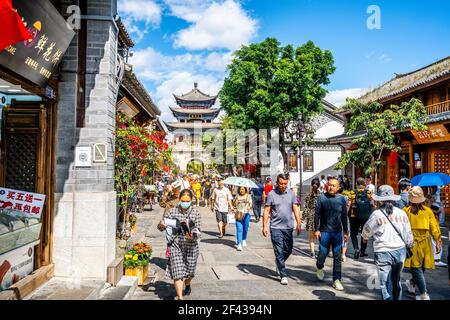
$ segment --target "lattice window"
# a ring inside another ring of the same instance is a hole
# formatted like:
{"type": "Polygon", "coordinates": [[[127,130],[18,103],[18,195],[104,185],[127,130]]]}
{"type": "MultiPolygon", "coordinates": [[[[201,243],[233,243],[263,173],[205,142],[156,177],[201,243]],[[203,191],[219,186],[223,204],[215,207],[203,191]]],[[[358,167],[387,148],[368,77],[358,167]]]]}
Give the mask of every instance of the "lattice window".
{"type": "MultiPolygon", "coordinates": [[[[450,154],[446,153],[435,153],[434,156],[434,171],[436,172],[440,172],[448,174],[450,174],[450,154]]],[[[450,190],[448,185],[441,189],[440,196],[441,202],[444,204],[445,208],[450,208],[450,190]]]]}
{"type": "Polygon", "coordinates": [[[38,134],[34,133],[18,134],[13,134],[9,133],[6,138],[8,142],[7,147],[6,172],[6,187],[8,188],[32,192],[36,192],[36,175],[38,140],[38,134]]]}

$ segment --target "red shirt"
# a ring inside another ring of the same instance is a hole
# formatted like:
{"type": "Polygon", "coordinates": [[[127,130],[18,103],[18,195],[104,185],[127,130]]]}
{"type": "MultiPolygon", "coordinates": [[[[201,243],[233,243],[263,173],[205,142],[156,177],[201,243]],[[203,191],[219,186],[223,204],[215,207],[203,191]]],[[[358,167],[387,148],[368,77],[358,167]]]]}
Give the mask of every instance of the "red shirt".
{"type": "Polygon", "coordinates": [[[273,190],[273,184],[267,184],[266,182],[264,189],[264,191],[267,198],[268,193],[273,190]]]}

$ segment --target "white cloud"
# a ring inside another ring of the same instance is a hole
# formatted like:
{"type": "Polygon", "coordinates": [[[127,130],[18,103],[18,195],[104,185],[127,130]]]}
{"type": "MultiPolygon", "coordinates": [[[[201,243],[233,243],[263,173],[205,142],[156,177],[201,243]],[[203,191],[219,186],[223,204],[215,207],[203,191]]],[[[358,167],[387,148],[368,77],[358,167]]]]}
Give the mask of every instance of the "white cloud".
{"type": "Polygon", "coordinates": [[[213,49],[224,49],[234,50],[247,43],[255,36],[258,28],[258,23],[256,19],[251,18],[241,5],[234,0],[227,0],[224,2],[213,2],[207,9],[202,12],[189,12],[178,15],[188,21],[193,23],[191,26],[176,33],[174,39],[174,46],[177,48],[185,48],[190,50],[213,49]]]}
{"type": "MultiPolygon", "coordinates": [[[[168,106],[177,106],[172,93],[181,94],[189,92],[193,87],[194,82],[199,83],[199,89],[207,94],[216,95],[221,88],[225,73],[225,65],[231,56],[230,52],[222,53],[213,52],[209,54],[192,54],[188,53],[179,55],[171,56],[164,55],[150,47],[143,50],[138,50],[129,61],[133,66],[134,71],[143,82],[150,81],[156,85],[156,91],[150,94],[161,111],[161,118],[166,121],[173,121],[175,120],[168,106]]],[[[217,101],[214,107],[220,107],[219,101],[217,101]]]]}
{"type": "Polygon", "coordinates": [[[350,89],[337,90],[331,91],[326,95],[325,100],[338,107],[339,107],[345,104],[345,99],[348,98],[356,98],[360,97],[369,91],[371,89],[365,88],[348,88],[350,89]]]}
{"type": "Polygon", "coordinates": [[[145,35],[150,27],[159,27],[161,20],[161,7],[153,0],[118,0],[118,10],[119,14],[123,17],[123,21],[129,33],[136,36],[136,41],[140,41],[145,35]],[[144,22],[144,27],[138,23],[144,22]]]}
{"type": "Polygon", "coordinates": [[[165,0],[166,5],[168,5],[171,14],[186,21],[190,22],[194,22],[198,21],[202,18],[203,14],[206,10],[214,1],[208,0],[165,0]]]}
{"type": "MultiPolygon", "coordinates": [[[[171,106],[176,108],[176,103],[173,94],[184,94],[193,89],[194,82],[197,82],[200,90],[205,93],[211,95],[216,95],[220,91],[223,81],[224,80],[219,79],[212,75],[202,74],[194,74],[184,71],[177,71],[169,74],[166,78],[157,88],[153,96],[156,100],[161,111],[161,118],[166,121],[174,121],[174,118],[169,108],[171,106]]],[[[217,101],[214,107],[221,107],[217,101]]]]}

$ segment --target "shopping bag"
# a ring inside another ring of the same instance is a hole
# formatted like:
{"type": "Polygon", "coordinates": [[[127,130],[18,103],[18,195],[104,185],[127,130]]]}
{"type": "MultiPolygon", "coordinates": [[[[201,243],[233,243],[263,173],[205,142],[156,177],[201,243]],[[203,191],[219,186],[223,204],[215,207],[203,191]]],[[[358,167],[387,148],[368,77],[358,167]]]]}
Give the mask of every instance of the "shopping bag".
{"type": "Polygon", "coordinates": [[[232,212],[231,214],[227,214],[227,223],[231,224],[235,224],[236,222],[235,216],[232,212]]]}

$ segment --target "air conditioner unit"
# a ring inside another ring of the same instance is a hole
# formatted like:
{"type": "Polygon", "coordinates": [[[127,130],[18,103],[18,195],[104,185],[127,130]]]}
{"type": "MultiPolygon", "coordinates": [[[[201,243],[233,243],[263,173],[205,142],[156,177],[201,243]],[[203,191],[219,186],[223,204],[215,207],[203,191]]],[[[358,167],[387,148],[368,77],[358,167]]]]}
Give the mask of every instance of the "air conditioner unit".
{"type": "Polygon", "coordinates": [[[6,107],[7,99],[7,97],[5,95],[1,94],[0,95],[0,107],[6,107]]]}

